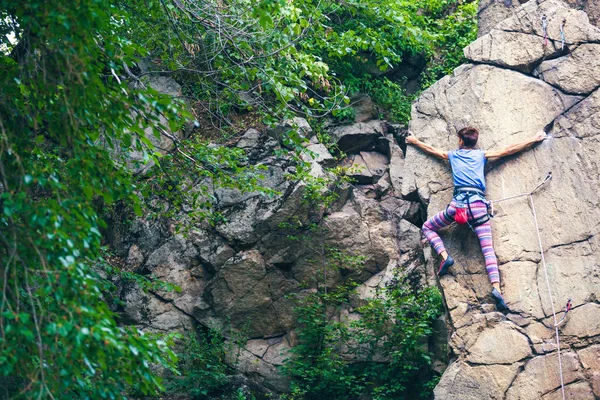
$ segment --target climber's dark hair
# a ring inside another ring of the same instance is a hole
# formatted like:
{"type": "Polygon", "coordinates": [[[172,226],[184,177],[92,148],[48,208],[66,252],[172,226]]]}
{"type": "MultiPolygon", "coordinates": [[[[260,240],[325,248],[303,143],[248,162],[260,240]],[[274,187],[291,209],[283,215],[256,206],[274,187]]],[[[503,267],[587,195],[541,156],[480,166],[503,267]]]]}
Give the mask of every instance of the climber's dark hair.
{"type": "Polygon", "coordinates": [[[463,141],[464,148],[474,148],[477,143],[479,134],[478,130],[472,127],[468,127],[461,129],[458,133],[459,138],[463,141]]]}

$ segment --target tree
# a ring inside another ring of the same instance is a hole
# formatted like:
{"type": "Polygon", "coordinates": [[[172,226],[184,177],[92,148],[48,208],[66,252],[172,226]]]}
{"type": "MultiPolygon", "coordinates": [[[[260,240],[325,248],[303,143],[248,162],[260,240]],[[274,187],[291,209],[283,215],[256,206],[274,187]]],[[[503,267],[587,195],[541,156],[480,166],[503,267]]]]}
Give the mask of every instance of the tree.
{"type": "Polygon", "coordinates": [[[120,78],[143,50],[115,34],[128,17],[105,0],[80,0],[72,2],[51,2],[36,0],[18,2],[2,0],[0,25],[5,51],[0,60],[0,261],[0,286],[3,290],[0,305],[0,382],[7,394],[39,398],[123,398],[127,386],[143,393],[155,393],[161,385],[151,369],[152,364],[174,365],[173,355],[163,343],[133,328],[119,327],[102,297],[102,289],[106,284],[93,265],[100,256],[102,222],[95,207],[100,201],[108,205],[121,200],[140,210],[131,174],[114,156],[114,150],[136,148],[153,156],[153,151],[145,149],[149,142],[141,128],[157,121],[156,114],[161,112],[177,122],[178,106],[147,89],[130,89],[120,78]]]}

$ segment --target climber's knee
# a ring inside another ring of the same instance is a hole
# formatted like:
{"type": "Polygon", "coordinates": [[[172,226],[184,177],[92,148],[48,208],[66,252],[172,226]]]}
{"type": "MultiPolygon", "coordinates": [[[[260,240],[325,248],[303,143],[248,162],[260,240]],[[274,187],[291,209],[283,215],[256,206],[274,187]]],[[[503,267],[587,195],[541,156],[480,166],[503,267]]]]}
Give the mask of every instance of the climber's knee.
{"type": "Polygon", "coordinates": [[[433,226],[431,225],[429,220],[427,221],[425,221],[421,228],[421,232],[422,231],[424,235],[427,235],[427,233],[433,230],[433,226]]]}

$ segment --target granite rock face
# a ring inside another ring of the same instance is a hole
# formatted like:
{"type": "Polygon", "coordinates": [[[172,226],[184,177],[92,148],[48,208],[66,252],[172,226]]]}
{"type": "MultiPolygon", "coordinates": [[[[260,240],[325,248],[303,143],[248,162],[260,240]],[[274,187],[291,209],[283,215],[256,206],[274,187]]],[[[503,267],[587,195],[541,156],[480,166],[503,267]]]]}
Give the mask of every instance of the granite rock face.
{"type": "MultiPolygon", "coordinates": [[[[113,245],[130,268],[178,286],[182,291],[143,292],[134,285],[123,285],[120,295],[124,305],[120,311],[124,321],[147,330],[163,332],[189,330],[198,325],[217,328],[232,339],[241,333],[250,339],[229,363],[261,385],[276,391],[285,391],[290,382],[277,370],[296,341],[295,300],[289,295],[302,296],[320,286],[334,287],[350,280],[361,283],[358,289],[359,297],[366,298],[392,278],[395,270],[405,271],[424,285],[435,283],[425,270],[421,248],[420,222],[423,209],[419,202],[406,200],[400,196],[404,153],[383,121],[373,120],[329,127],[329,133],[338,146],[350,155],[342,161],[314,136],[308,139],[312,131],[304,119],[296,118],[264,132],[251,129],[242,134],[236,146],[246,152],[248,162],[264,166],[262,185],[273,190],[277,194],[243,193],[227,188],[211,188],[210,202],[224,217],[213,226],[190,221],[184,214],[178,221],[134,220],[127,234],[115,238],[113,245]],[[331,177],[328,167],[346,166],[355,184],[329,188],[337,193],[337,200],[329,207],[307,202],[310,181],[293,181],[287,177],[296,168],[292,159],[274,154],[281,146],[277,132],[294,128],[300,130],[307,140],[302,160],[310,164],[310,178],[327,179],[331,177]],[[326,248],[334,248],[348,255],[361,256],[362,266],[345,265],[330,268],[321,262],[326,248]],[[312,232],[300,228],[314,224],[320,228],[312,232]]],[[[331,318],[358,318],[358,314],[339,309],[331,318]]]]}
{"type": "MultiPolygon", "coordinates": [[[[557,0],[529,1],[466,49],[465,54],[474,64],[463,65],[425,91],[413,106],[410,131],[425,142],[440,148],[452,149],[457,147],[456,131],[471,124],[480,130],[480,147],[494,150],[531,137],[544,129],[550,137],[533,149],[489,165],[487,169],[487,198],[496,199],[531,191],[551,170],[553,179],[530,198],[525,197],[498,204],[492,224],[495,247],[499,261],[502,287],[510,312],[498,313],[492,305],[491,290],[476,237],[464,228],[451,227],[441,234],[456,263],[440,281],[448,306],[451,349],[456,358],[443,375],[435,391],[435,399],[561,399],[557,345],[554,330],[553,307],[559,318],[568,298],[572,299],[574,308],[559,329],[565,396],[570,399],[593,399],[599,397],[597,351],[600,340],[600,254],[600,229],[594,221],[600,221],[600,150],[600,99],[598,57],[587,57],[596,51],[600,30],[589,23],[586,15],[557,0]],[[547,269],[548,283],[541,259],[531,201],[535,207],[547,269]],[[549,43],[544,49],[541,28],[537,22],[545,14],[549,20],[549,43]],[[560,50],[559,21],[566,19],[566,49],[560,50]]],[[[452,197],[450,169],[447,163],[436,161],[409,146],[404,161],[402,194],[417,193],[427,204],[429,217],[444,208],[452,197]]],[[[427,260],[433,264],[436,259],[428,255],[427,260]]]]}
{"type": "Polygon", "coordinates": [[[539,65],[535,71],[540,78],[564,92],[574,94],[589,94],[600,86],[600,43],[587,43],[579,46],[569,55],[555,59],[544,61],[539,65]]]}
{"type": "MultiPolygon", "coordinates": [[[[478,4],[478,11],[477,15],[478,21],[478,37],[486,35],[501,22],[513,16],[522,4],[529,3],[533,6],[544,2],[537,0],[482,0],[478,4]]],[[[599,26],[600,22],[600,0],[566,0],[566,5],[575,10],[582,11],[586,13],[590,23],[595,26],[599,26]]],[[[541,26],[541,18],[539,22],[541,26]]]]}

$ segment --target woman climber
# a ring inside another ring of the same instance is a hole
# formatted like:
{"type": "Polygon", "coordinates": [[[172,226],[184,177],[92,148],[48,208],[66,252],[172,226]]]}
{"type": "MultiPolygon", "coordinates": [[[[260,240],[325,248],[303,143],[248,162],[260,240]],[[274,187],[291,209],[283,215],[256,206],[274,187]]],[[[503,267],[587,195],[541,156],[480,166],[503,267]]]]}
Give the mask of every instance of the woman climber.
{"type": "Polygon", "coordinates": [[[443,160],[449,160],[452,171],[454,187],[454,194],[451,202],[444,211],[440,212],[424,223],[422,230],[425,236],[434,249],[442,258],[438,272],[438,276],[445,275],[454,263],[453,259],[447,252],[437,231],[455,222],[460,223],[467,223],[477,234],[485,260],[486,270],[493,288],[491,294],[495,301],[497,309],[502,311],[508,309],[501,294],[500,281],[497,259],[493,248],[491,226],[488,213],[489,202],[484,198],[485,187],[484,166],[488,159],[498,159],[518,153],[545,139],[547,135],[543,132],[531,139],[508,147],[499,151],[486,151],[475,148],[480,133],[473,127],[462,128],[458,133],[458,150],[447,152],[440,151],[422,142],[412,135],[407,137],[406,142],[416,146],[426,153],[443,160]]]}

